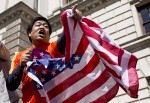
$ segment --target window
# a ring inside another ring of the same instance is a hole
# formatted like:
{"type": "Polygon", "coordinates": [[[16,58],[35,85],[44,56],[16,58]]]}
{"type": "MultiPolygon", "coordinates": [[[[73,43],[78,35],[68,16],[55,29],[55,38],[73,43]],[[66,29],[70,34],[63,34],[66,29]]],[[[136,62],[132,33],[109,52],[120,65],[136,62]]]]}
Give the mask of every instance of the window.
{"type": "Polygon", "coordinates": [[[66,3],[69,3],[73,1],[74,0],[66,0],[66,3]]]}
{"type": "Polygon", "coordinates": [[[141,17],[142,22],[144,29],[144,30],[146,33],[150,33],[150,3],[149,3],[145,5],[144,5],[138,9],[139,13],[141,17]]]}
{"type": "Polygon", "coordinates": [[[76,0],[62,0],[62,6],[64,6],[71,3],[72,2],[76,0]]]}

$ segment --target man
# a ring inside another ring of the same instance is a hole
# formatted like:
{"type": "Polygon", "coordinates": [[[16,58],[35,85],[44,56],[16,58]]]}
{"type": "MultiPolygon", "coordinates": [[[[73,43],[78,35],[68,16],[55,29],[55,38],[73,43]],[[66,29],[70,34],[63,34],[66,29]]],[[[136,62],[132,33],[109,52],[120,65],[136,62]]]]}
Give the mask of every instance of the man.
{"type": "MultiPolygon", "coordinates": [[[[27,29],[27,34],[29,35],[29,39],[32,43],[32,46],[23,51],[19,52],[18,54],[14,56],[11,67],[9,74],[10,73],[9,77],[7,79],[6,83],[8,90],[10,90],[12,91],[17,89],[20,84],[21,80],[22,82],[22,92],[23,96],[22,97],[22,101],[25,103],[44,103],[46,102],[45,98],[40,97],[40,95],[33,84],[32,79],[27,76],[26,71],[26,64],[30,59],[30,51],[34,48],[39,48],[49,52],[52,58],[61,57],[63,56],[65,48],[65,38],[63,33],[61,36],[56,42],[50,43],[49,42],[51,31],[52,33],[51,27],[47,19],[43,17],[36,17],[29,25],[27,29]]],[[[81,14],[77,9],[76,11],[77,5],[76,5],[73,7],[74,15],[75,13],[74,17],[79,20],[81,18],[81,14]]]]}
{"type": "Polygon", "coordinates": [[[0,103],[9,103],[9,102],[13,103],[17,101],[18,101],[19,97],[18,99],[18,95],[16,91],[7,91],[6,85],[5,78],[7,78],[9,69],[10,69],[10,57],[9,52],[5,46],[4,47],[3,42],[2,44],[0,40],[0,103]]]}

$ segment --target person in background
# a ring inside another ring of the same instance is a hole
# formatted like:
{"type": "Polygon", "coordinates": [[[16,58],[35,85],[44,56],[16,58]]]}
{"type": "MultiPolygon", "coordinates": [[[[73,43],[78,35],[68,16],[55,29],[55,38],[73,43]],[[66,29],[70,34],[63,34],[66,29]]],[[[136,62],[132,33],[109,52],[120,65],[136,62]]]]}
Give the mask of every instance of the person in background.
{"type": "MultiPolygon", "coordinates": [[[[20,52],[16,55],[14,57],[12,61],[11,68],[9,72],[9,75],[6,81],[6,83],[8,90],[13,91],[17,89],[21,82],[22,80],[22,92],[23,96],[22,97],[22,101],[25,103],[44,103],[46,102],[45,98],[40,97],[40,95],[38,91],[36,90],[34,85],[33,84],[32,79],[27,76],[26,71],[26,62],[30,60],[30,51],[34,48],[38,48],[46,51],[49,52],[52,58],[62,57],[64,54],[66,42],[65,44],[65,37],[63,33],[62,34],[57,41],[50,43],[49,44],[50,35],[52,31],[51,26],[49,22],[46,18],[42,17],[35,17],[28,26],[27,31],[27,33],[29,37],[29,39],[32,44],[32,46],[23,51],[20,52]]],[[[73,17],[79,21],[82,15],[81,12],[76,9],[77,7],[77,5],[75,5],[72,9],[74,13],[74,15],[73,17]]]]}
{"type": "Polygon", "coordinates": [[[5,79],[7,78],[10,67],[11,62],[10,61],[10,57],[8,49],[6,48],[4,44],[0,41],[0,103],[10,103],[8,102],[14,103],[18,101],[19,99],[18,95],[16,91],[11,91],[7,90],[6,86],[6,82],[5,79]]]}

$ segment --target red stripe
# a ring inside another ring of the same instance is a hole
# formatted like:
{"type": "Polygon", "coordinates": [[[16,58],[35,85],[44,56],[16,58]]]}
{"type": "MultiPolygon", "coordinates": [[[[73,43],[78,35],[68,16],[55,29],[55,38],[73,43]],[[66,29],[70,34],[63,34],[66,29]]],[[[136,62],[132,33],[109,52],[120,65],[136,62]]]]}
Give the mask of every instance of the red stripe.
{"type": "Polygon", "coordinates": [[[71,44],[70,35],[68,23],[67,12],[63,12],[61,16],[62,22],[64,26],[64,30],[66,38],[66,45],[65,54],[67,54],[66,57],[66,59],[64,60],[69,61],[70,57],[70,42],[71,44]]]}
{"type": "Polygon", "coordinates": [[[115,71],[111,68],[106,65],[105,66],[110,73],[118,79],[122,80],[120,79],[122,78],[121,75],[119,76],[116,71],[115,71]]]}
{"type": "MultiPolygon", "coordinates": [[[[128,69],[127,67],[128,71],[127,69],[128,72],[129,86],[125,88],[121,83],[120,85],[124,91],[126,91],[128,94],[127,90],[127,88],[130,93],[129,95],[134,98],[137,98],[139,96],[137,94],[139,86],[138,77],[136,70],[137,58],[133,55],[132,54],[128,62],[128,69]]],[[[121,60],[124,53],[124,50],[122,49],[120,49],[120,51],[118,59],[118,63],[120,66],[122,61],[121,60]]]]}
{"type": "Polygon", "coordinates": [[[130,96],[134,98],[137,98],[138,97],[137,93],[138,95],[138,91],[139,85],[138,76],[135,68],[137,63],[137,58],[133,55],[132,54],[129,60],[128,69],[129,84],[129,86],[130,96]]]}
{"type": "Polygon", "coordinates": [[[119,67],[121,64],[122,57],[124,53],[124,50],[122,49],[120,49],[120,51],[118,55],[118,63],[119,67]]]}
{"type": "Polygon", "coordinates": [[[91,20],[87,19],[88,18],[84,18],[83,17],[82,22],[84,22],[90,27],[94,27],[102,29],[101,27],[91,20]]]}
{"type": "MultiPolygon", "coordinates": [[[[115,65],[113,66],[117,65],[115,66],[121,66],[117,64],[119,63],[114,62],[112,57],[111,59],[106,53],[102,52],[96,51],[99,55],[107,61],[110,65],[115,65]]],[[[105,64],[105,66],[106,66],[108,71],[112,74],[114,74],[112,75],[119,79],[121,80],[121,75],[118,75],[117,72],[105,64]]]]}
{"type": "Polygon", "coordinates": [[[113,55],[118,56],[118,54],[120,50],[121,49],[117,47],[102,39],[99,33],[98,35],[96,32],[91,29],[86,25],[82,23],[80,23],[80,26],[85,34],[88,36],[93,38],[99,42],[101,46],[107,50],[108,51],[112,53],[113,55]]]}
{"type": "Polygon", "coordinates": [[[83,55],[85,52],[85,51],[87,48],[89,44],[89,42],[85,36],[86,35],[83,35],[77,48],[76,53],[77,54],[83,55]]]}
{"type": "MultiPolygon", "coordinates": [[[[42,98],[42,102],[43,103],[47,103],[46,98],[47,97],[42,97],[41,100],[42,98]]],[[[41,102],[37,101],[35,102],[38,103],[38,102],[41,103],[41,102]]]]}
{"type": "MultiPolygon", "coordinates": [[[[87,65],[82,69],[78,72],[77,72],[63,82],[48,92],[48,95],[50,99],[54,98],[56,96],[72,85],[78,81],[83,78],[88,74],[93,71],[93,70],[97,65],[99,63],[99,59],[97,55],[94,55],[87,65]]],[[[74,69],[76,69],[75,67],[74,69]]]]}
{"type": "MultiPolygon", "coordinates": [[[[110,78],[110,74],[106,71],[106,68],[102,73],[97,79],[93,80],[93,82],[92,82],[88,85],[79,91],[77,92],[66,100],[61,103],[75,103],[84,97],[92,92],[97,89],[101,86],[110,78]]],[[[111,97],[112,98],[115,96],[111,97]]],[[[100,67],[99,69],[101,69],[100,67]]]]}
{"type": "Polygon", "coordinates": [[[109,56],[104,52],[98,51],[96,49],[96,53],[100,54],[98,55],[100,56],[104,59],[110,64],[114,65],[118,65],[119,64],[115,62],[112,60],[114,59],[109,56]]]}
{"type": "Polygon", "coordinates": [[[119,87],[117,83],[116,82],[116,86],[115,84],[114,87],[110,89],[107,93],[96,100],[90,103],[108,103],[108,101],[109,101],[114,97],[115,97],[118,91],[119,87]]]}

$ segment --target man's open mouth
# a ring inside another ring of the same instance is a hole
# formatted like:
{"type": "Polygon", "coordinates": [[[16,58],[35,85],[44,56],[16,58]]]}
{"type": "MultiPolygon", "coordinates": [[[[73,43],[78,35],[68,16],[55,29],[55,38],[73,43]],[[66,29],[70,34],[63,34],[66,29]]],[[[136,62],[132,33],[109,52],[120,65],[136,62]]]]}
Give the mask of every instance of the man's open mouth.
{"type": "Polygon", "coordinates": [[[40,30],[39,33],[40,34],[45,35],[45,31],[44,30],[40,30]]]}

